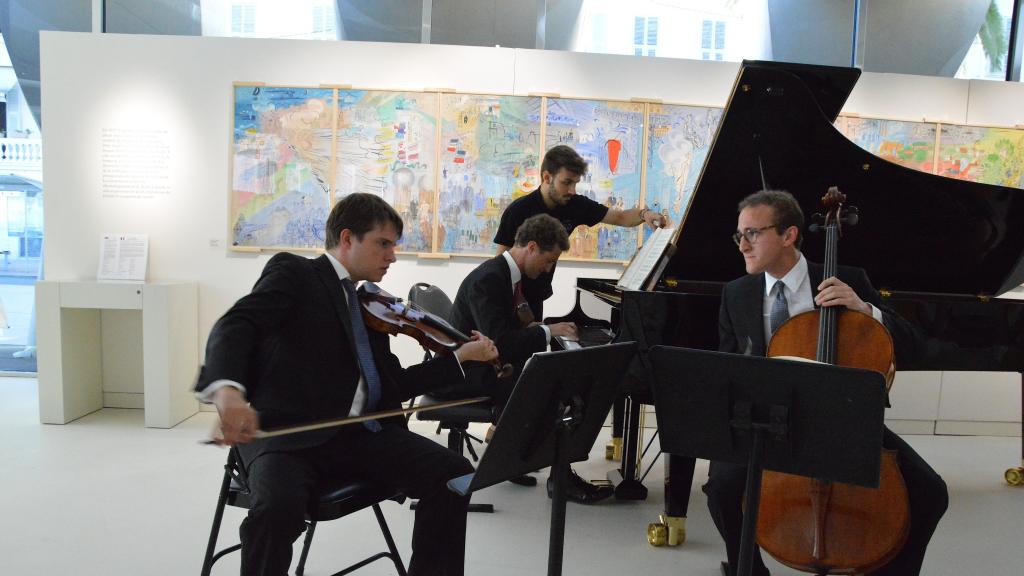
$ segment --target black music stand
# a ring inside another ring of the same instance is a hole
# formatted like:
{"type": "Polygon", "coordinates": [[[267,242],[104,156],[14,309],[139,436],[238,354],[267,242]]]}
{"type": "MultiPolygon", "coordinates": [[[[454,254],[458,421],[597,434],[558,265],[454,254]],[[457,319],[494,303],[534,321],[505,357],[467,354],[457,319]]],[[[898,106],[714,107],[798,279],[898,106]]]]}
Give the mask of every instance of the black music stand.
{"type": "Polygon", "coordinates": [[[527,363],[501,416],[494,434],[474,473],[450,480],[447,486],[458,494],[465,495],[526,473],[550,466],[554,484],[549,545],[548,576],[561,575],[566,509],[565,489],[570,463],[586,460],[619,389],[623,375],[635,352],[635,342],[626,342],[574,350],[535,354],[527,363]]]}
{"type": "Polygon", "coordinates": [[[661,442],[664,452],[747,465],[745,510],[736,576],[750,576],[761,487],[761,473],[764,469],[876,488],[879,484],[885,398],[885,378],[877,372],[815,363],[712,352],[655,345],[649,354],[655,375],[653,389],[661,442]]]}

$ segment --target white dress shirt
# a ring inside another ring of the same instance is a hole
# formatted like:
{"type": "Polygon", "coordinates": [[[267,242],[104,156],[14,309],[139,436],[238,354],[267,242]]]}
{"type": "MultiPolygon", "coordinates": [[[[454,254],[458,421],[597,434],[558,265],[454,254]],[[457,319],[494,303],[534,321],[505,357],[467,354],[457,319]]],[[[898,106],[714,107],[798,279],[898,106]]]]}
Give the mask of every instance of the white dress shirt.
{"type": "MultiPolygon", "coordinates": [[[[506,251],[502,253],[510,269],[511,281],[511,286],[514,294],[516,284],[522,280],[522,274],[518,266],[512,257],[509,251],[506,251]]],[[[550,329],[547,325],[541,324],[540,325],[545,334],[545,341],[550,347],[550,340],[551,338],[550,329]]]]}
{"type": "MultiPolygon", "coordinates": [[[[790,317],[811,310],[815,308],[813,292],[808,273],[808,264],[801,252],[798,261],[782,278],[776,278],[765,271],[765,290],[763,306],[763,324],[766,344],[771,339],[770,320],[770,313],[775,296],[773,289],[777,281],[781,280],[784,284],[783,288],[787,303],[790,317]]],[[[872,304],[868,303],[872,310],[872,318],[881,323],[883,318],[880,310],[872,304]]]]}

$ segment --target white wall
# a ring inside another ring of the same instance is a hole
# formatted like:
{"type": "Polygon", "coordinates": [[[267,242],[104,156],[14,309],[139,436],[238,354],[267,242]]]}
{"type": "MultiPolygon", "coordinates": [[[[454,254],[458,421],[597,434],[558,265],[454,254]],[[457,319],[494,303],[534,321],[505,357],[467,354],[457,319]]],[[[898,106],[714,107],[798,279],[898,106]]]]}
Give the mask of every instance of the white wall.
{"type": "MultiPolygon", "coordinates": [[[[252,255],[227,252],[227,237],[232,81],[301,85],[342,84],[371,88],[418,89],[444,87],[473,92],[516,94],[539,92],[611,98],[654,97],[668,101],[723,105],[738,66],[734,64],[490,48],[425,45],[44,32],[41,36],[43,103],[46,115],[45,275],[49,280],[93,279],[97,270],[99,236],[105,232],[144,233],[150,236],[149,280],[193,280],[200,284],[200,344],[218,317],[253,284],[269,254],[252,255]],[[101,133],[109,128],[145,128],[166,130],[171,145],[169,195],[148,199],[114,199],[101,196],[101,133]]],[[[463,278],[481,259],[426,260],[404,255],[381,285],[401,295],[418,280],[437,284],[453,295],[463,278]]],[[[555,295],[545,308],[552,315],[570,310],[576,276],[619,277],[621,265],[564,263],[557,267],[555,295]]],[[[419,355],[414,344],[403,342],[397,347],[404,360],[414,361],[419,355]]]]}
{"type": "MultiPolygon", "coordinates": [[[[149,234],[150,238],[150,280],[193,280],[199,284],[201,346],[211,326],[233,301],[248,291],[269,255],[236,254],[226,251],[232,81],[251,81],[294,85],[349,84],[357,87],[402,89],[451,88],[463,91],[514,94],[546,93],[607,98],[657,98],[666,102],[724,106],[739,64],[549,51],[430,45],[42,32],[41,37],[43,104],[45,116],[45,272],[48,280],[93,279],[97,271],[99,237],[106,232],[149,234]],[[101,197],[100,143],[103,128],[143,128],[166,129],[171,145],[171,193],[154,199],[113,199],[101,197]]],[[[1024,122],[1019,102],[1024,101],[1024,85],[869,73],[863,76],[844,111],[867,116],[969,122],[1012,126],[1024,122]]],[[[404,255],[381,284],[401,296],[415,281],[431,282],[454,294],[462,278],[481,261],[475,257],[433,261],[404,255]]],[[[576,276],[618,277],[621,265],[560,263],[555,279],[555,295],[546,305],[546,315],[557,315],[570,310],[576,276]]],[[[397,348],[404,361],[413,362],[420,356],[414,344],[406,338],[397,348]]]]}

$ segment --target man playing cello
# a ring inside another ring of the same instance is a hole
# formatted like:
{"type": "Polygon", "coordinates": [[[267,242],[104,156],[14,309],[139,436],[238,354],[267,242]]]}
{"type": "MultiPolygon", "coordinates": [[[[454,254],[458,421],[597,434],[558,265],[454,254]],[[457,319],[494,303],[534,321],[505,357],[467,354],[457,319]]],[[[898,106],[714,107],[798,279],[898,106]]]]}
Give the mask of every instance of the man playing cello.
{"type": "MultiPolygon", "coordinates": [[[[822,278],[823,266],[807,261],[799,250],[804,222],[803,214],[797,201],[787,192],[766,190],[750,195],[740,202],[737,228],[733,237],[744,259],[747,275],[727,284],[723,292],[719,319],[720,351],[765,356],[768,340],[784,319],[819,306],[839,306],[870,315],[891,329],[901,327],[902,320],[882,306],[881,298],[862,269],[839,266],[838,277],[822,278]]],[[[904,440],[886,428],[883,437],[883,448],[898,451],[898,463],[908,489],[911,521],[909,537],[897,556],[874,574],[897,576],[913,576],[919,574],[929,540],[948,505],[948,494],[945,482],[904,440]]],[[[746,467],[723,462],[711,462],[708,482],[703,486],[711,515],[726,544],[729,574],[734,574],[739,552],[746,467]]],[[[753,574],[761,576],[769,574],[758,552],[754,557],[753,574]]]]}

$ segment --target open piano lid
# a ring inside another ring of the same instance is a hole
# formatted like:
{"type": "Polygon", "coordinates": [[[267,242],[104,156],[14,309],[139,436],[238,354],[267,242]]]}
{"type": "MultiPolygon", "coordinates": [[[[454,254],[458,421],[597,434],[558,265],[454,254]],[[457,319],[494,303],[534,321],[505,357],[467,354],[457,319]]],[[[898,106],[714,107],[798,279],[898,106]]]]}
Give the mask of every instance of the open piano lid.
{"type": "MultiPolygon", "coordinates": [[[[725,282],[744,275],[743,261],[730,237],[735,228],[738,202],[747,195],[764,187],[787,190],[797,198],[809,223],[811,215],[822,211],[820,198],[834,185],[847,195],[847,203],[860,208],[860,224],[844,229],[838,252],[840,264],[865,267],[876,287],[892,291],[963,295],[999,295],[1024,283],[1024,191],[1006,187],[973,183],[923,173],[882,160],[852,143],[832,125],[859,76],[858,69],[744,60],[688,210],[676,238],[676,247],[660,278],[725,282]]],[[[822,261],[823,238],[805,233],[802,250],[811,261],[822,261]]]]}

